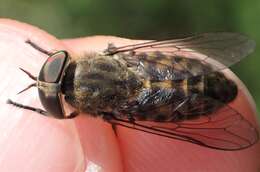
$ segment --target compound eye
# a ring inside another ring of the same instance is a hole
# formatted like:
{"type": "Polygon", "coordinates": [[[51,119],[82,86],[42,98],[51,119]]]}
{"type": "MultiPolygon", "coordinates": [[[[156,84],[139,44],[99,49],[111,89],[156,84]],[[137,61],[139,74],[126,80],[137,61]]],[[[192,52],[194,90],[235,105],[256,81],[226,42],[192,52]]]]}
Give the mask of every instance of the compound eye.
{"type": "Polygon", "coordinates": [[[61,103],[59,94],[57,93],[49,93],[49,95],[46,95],[46,92],[42,91],[43,90],[38,90],[39,94],[39,97],[43,106],[47,111],[49,113],[54,117],[57,118],[61,119],[64,118],[64,113],[63,108],[61,103]]]}
{"type": "Polygon", "coordinates": [[[63,72],[64,67],[68,58],[68,53],[65,51],[58,51],[48,58],[44,64],[39,74],[38,79],[39,80],[44,82],[53,83],[57,83],[60,81],[62,72],[63,72]]]}
{"type": "Polygon", "coordinates": [[[64,118],[63,105],[62,107],[61,98],[61,93],[59,88],[60,82],[62,78],[61,77],[65,67],[67,61],[69,57],[67,52],[65,51],[58,51],[49,57],[44,64],[39,74],[37,84],[40,84],[36,87],[38,87],[39,97],[43,106],[47,111],[49,113],[54,117],[57,118],[64,118]]]}

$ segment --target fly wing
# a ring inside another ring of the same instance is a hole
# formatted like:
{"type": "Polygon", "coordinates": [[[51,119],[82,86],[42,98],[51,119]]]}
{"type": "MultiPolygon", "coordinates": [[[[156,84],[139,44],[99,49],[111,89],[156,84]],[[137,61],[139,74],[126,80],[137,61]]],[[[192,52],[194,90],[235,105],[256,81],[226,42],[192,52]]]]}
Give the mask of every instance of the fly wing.
{"type": "MultiPolygon", "coordinates": [[[[159,52],[165,55],[173,57],[180,56],[186,58],[196,59],[200,61],[204,64],[211,66],[214,71],[224,69],[236,63],[254,51],[255,46],[255,42],[247,37],[241,34],[237,33],[231,33],[221,32],[219,33],[207,33],[189,37],[182,39],[177,39],[161,41],[149,41],[137,44],[129,45],[118,47],[111,47],[106,50],[105,49],[105,53],[110,54],[133,52],[137,57],[144,52],[149,53],[155,52],[159,52]]],[[[201,75],[204,73],[199,73],[196,75],[201,75]]]]}
{"type": "MultiPolygon", "coordinates": [[[[257,142],[259,138],[258,132],[254,126],[248,121],[237,111],[231,107],[223,104],[221,108],[207,115],[201,115],[197,118],[192,120],[183,120],[179,122],[161,122],[135,121],[134,123],[126,119],[111,118],[109,122],[115,125],[121,126],[153,134],[170,138],[184,141],[215,149],[231,151],[244,149],[251,146],[257,142]]],[[[202,109],[204,109],[199,106],[204,106],[203,104],[199,105],[193,108],[202,109]]],[[[189,114],[189,109],[183,112],[189,114]]],[[[217,103],[221,104],[215,100],[211,99],[211,101],[215,101],[217,103]]],[[[207,102],[209,99],[207,97],[207,102]]],[[[191,111],[195,109],[191,109],[191,111]]]]}

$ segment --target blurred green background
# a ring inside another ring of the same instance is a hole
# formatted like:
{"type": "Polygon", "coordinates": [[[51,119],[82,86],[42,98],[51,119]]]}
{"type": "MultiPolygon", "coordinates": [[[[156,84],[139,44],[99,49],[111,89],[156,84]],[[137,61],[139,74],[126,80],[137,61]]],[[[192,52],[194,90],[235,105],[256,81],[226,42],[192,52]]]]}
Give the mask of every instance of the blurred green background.
{"type": "MultiPolygon", "coordinates": [[[[260,44],[260,0],[254,0],[249,1],[241,0],[215,0],[211,1],[205,0],[114,0],[61,0],[57,1],[49,0],[40,1],[32,0],[0,0],[0,16],[14,19],[32,24],[39,27],[60,38],[67,38],[101,34],[141,39],[162,39],[179,37],[196,33],[224,31],[237,32],[243,33],[254,39],[259,46],[260,44]]],[[[232,69],[248,87],[256,102],[259,110],[260,104],[260,81],[259,77],[260,63],[260,50],[256,47],[256,52],[246,59],[232,67],[232,69]]]]}

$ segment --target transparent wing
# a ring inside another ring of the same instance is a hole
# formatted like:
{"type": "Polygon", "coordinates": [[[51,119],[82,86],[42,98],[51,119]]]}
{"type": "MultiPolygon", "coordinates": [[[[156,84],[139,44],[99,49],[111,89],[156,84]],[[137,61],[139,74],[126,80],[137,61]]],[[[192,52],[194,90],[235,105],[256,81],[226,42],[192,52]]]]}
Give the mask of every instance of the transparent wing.
{"type": "MultiPolygon", "coordinates": [[[[115,125],[121,126],[157,135],[188,142],[202,146],[215,149],[231,151],[244,149],[250,147],[258,141],[259,137],[258,132],[251,123],[244,118],[241,114],[231,107],[227,105],[223,105],[223,107],[210,114],[206,115],[201,115],[197,118],[192,120],[184,120],[180,122],[161,122],[139,121],[132,122],[126,119],[111,118],[109,122],[115,125]]],[[[197,104],[197,107],[193,107],[201,110],[200,106],[205,106],[202,104],[197,104]]],[[[185,111],[186,114],[189,115],[189,111],[185,111]]],[[[191,112],[195,109],[190,109],[191,112]]],[[[211,101],[217,101],[212,99],[211,101]]]]}
{"type": "Polygon", "coordinates": [[[179,56],[194,59],[200,60],[204,64],[209,64],[215,70],[221,70],[232,65],[236,63],[254,51],[255,46],[255,42],[247,37],[241,34],[237,33],[229,33],[221,32],[219,33],[207,33],[189,37],[182,39],[177,39],[161,41],[150,41],[142,43],[124,46],[118,47],[111,47],[106,50],[105,49],[105,53],[110,54],[133,52],[138,56],[138,54],[146,52],[157,52],[174,57],[179,56]]]}

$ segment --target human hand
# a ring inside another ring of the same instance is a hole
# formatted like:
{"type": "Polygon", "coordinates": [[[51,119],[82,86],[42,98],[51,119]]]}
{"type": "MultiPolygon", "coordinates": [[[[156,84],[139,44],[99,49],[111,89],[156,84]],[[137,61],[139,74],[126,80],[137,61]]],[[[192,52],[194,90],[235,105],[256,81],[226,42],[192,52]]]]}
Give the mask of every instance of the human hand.
{"type": "MultiPolygon", "coordinates": [[[[175,140],[164,138],[157,136],[120,127],[118,127],[117,137],[109,124],[99,119],[90,118],[85,115],[81,115],[72,120],[60,120],[44,117],[36,113],[21,109],[5,104],[6,99],[15,94],[30,83],[32,81],[17,68],[21,67],[37,75],[42,65],[46,59],[46,55],[42,54],[28,46],[25,42],[28,38],[48,50],[67,50],[75,57],[83,56],[84,52],[91,51],[102,50],[107,47],[107,44],[112,42],[116,45],[123,45],[136,42],[131,40],[107,36],[98,36],[60,41],[46,33],[32,26],[10,20],[2,19],[0,22],[0,41],[2,60],[0,64],[0,76],[2,80],[0,87],[1,92],[0,97],[1,103],[0,116],[2,123],[0,130],[1,138],[0,143],[1,147],[0,160],[0,171],[63,171],[91,171],[92,168],[97,171],[114,172],[129,171],[133,172],[138,171],[148,171],[152,172],[159,171],[215,171],[260,171],[260,145],[259,143],[245,150],[228,152],[215,150],[175,140]]],[[[231,105],[237,108],[246,118],[254,123],[256,111],[252,100],[246,89],[240,81],[230,72],[227,73],[238,83],[240,89],[238,98],[231,105]]],[[[36,107],[40,107],[40,103],[36,89],[32,89],[16,97],[16,101],[36,107]]]]}

